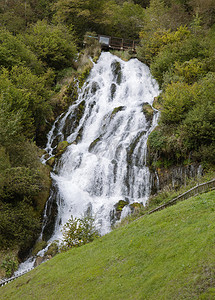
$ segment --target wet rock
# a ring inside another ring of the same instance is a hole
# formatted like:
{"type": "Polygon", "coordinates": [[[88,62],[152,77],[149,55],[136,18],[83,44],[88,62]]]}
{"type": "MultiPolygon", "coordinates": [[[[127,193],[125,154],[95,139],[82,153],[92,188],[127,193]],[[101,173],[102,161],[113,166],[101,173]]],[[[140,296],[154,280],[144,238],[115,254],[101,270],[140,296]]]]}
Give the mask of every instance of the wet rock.
{"type": "Polygon", "coordinates": [[[111,114],[111,118],[110,116],[111,120],[119,111],[122,111],[126,109],[126,107],[124,106],[118,106],[120,107],[115,107],[111,114]]]}
{"type": "Polygon", "coordinates": [[[169,187],[170,189],[174,188],[175,189],[179,188],[183,185],[187,186],[186,185],[188,180],[203,175],[203,170],[200,164],[190,164],[189,165],[171,166],[173,167],[166,168],[162,167],[151,170],[151,188],[152,194],[154,194],[166,187],[169,187]]]}
{"type": "Polygon", "coordinates": [[[129,204],[129,201],[127,200],[120,200],[114,205],[114,209],[111,214],[112,223],[113,225],[116,221],[120,220],[121,214],[124,207],[129,204]]]}
{"type": "Polygon", "coordinates": [[[52,157],[46,161],[46,164],[50,166],[51,167],[53,167],[55,162],[55,157],[52,157]]]}
{"type": "MultiPolygon", "coordinates": [[[[139,133],[132,142],[129,146],[127,152],[127,161],[129,165],[132,163],[132,156],[135,148],[143,135],[146,134],[146,131],[143,131],[139,133]]],[[[138,157],[137,158],[138,160],[138,157]]]]}
{"type": "Polygon", "coordinates": [[[57,152],[56,157],[64,153],[66,149],[69,145],[70,144],[66,141],[63,141],[59,143],[57,147],[57,151],[56,149],[57,152]]]}
{"type": "Polygon", "coordinates": [[[91,93],[94,95],[99,88],[99,87],[98,83],[94,82],[93,81],[91,88],[91,93]]]}
{"type": "Polygon", "coordinates": [[[47,203],[46,214],[46,218],[45,216],[44,220],[43,237],[41,238],[46,241],[50,239],[54,231],[56,219],[58,214],[58,207],[57,202],[59,198],[59,196],[57,188],[53,183],[50,193],[50,196],[47,203]]]}
{"type": "Polygon", "coordinates": [[[90,145],[88,149],[89,152],[92,152],[94,148],[97,144],[97,143],[101,141],[101,137],[99,137],[93,141],[90,145]]]}
{"type": "Polygon", "coordinates": [[[44,257],[38,256],[35,261],[34,266],[35,267],[39,266],[40,264],[52,258],[52,257],[48,255],[46,256],[42,256],[44,257]]]}
{"type": "Polygon", "coordinates": [[[120,62],[116,61],[113,61],[111,65],[111,67],[114,77],[114,79],[119,86],[122,80],[122,72],[120,62]]]}
{"type": "Polygon", "coordinates": [[[132,213],[137,213],[144,207],[142,203],[136,202],[133,203],[129,205],[129,206],[131,210],[132,213]]]}
{"type": "Polygon", "coordinates": [[[111,99],[112,101],[114,97],[116,92],[116,85],[117,84],[113,83],[111,85],[110,91],[111,89],[111,99]]]}

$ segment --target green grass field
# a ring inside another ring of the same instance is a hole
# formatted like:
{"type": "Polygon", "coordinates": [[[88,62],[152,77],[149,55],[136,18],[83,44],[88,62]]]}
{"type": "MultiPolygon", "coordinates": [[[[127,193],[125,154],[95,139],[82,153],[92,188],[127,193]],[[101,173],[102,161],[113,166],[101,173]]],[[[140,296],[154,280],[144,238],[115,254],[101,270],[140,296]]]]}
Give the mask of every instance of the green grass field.
{"type": "Polygon", "coordinates": [[[215,299],[215,190],[190,199],[151,215],[146,216],[123,227],[119,227],[110,233],[94,242],[58,255],[51,260],[41,265],[29,273],[8,284],[0,289],[0,299],[86,299],[157,299],[215,299]]]}

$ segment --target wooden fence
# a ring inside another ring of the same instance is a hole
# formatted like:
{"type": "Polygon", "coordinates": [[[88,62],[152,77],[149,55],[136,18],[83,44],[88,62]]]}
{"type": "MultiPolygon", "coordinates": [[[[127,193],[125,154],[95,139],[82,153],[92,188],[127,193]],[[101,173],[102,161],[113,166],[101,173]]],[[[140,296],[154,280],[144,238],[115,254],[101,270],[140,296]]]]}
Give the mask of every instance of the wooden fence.
{"type": "Polygon", "coordinates": [[[197,195],[201,193],[209,191],[215,189],[215,179],[212,180],[201,184],[200,184],[194,187],[182,194],[164,204],[148,212],[148,214],[151,214],[155,212],[163,209],[169,206],[173,205],[179,201],[182,201],[189,198],[197,195]]]}

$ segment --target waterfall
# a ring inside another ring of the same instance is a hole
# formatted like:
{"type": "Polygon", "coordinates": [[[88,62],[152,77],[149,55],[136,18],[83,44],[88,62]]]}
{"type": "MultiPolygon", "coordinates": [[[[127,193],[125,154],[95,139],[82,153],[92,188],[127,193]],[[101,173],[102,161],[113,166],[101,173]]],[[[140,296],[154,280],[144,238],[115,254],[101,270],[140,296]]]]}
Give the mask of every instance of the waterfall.
{"type": "MultiPolygon", "coordinates": [[[[160,93],[156,81],[152,78],[148,67],[136,59],[125,62],[108,52],[104,52],[92,69],[84,85],[79,91],[78,99],[72,104],[67,112],[58,118],[48,136],[48,141],[46,149],[50,156],[54,155],[57,144],[61,141],[67,141],[69,145],[54,167],[52,174],[53,183],[55,192],[53,194],[56,199],[49,199],[50,202],[56,201],[57,207],[57,213],[52,240],[61,238],[62,225],[72,216],[80,217],[90,213],[95,219],[96,225],[102,235],[110,231],[111,227],[111,213],[119,200],[125,200],[130,204],[136,202],[145,203],[150,193],[150,174],[146,164],[146,157],[147,139],[149,134],[157,124],[158,113],[154,108],[150,119],[143,114],[143,104],[152,105],[154,97],[160,93]]],[[[128,207],[124,209],[129,211],[128,207]]]]}
{"type": "MultiPolygon", "coordinates": [[[[130,212],[130,205],[135,202],[145,204],[150,194],[152,182],[149,170],[146,165],[147,139],[151,131],[156,127],[159,114],[152,106],[154,98],[159,95],[159,86],[151,76],[149,68],[135,58],[126,62],[108,52],[104,52],[92,69],[84,85],[79,91],[77,100],[69,107],[68,111],[57,118],[47,137],[46,151],[51,159],[56,153],[58,142],[67,141],[69,145],[61,157],[57,159],[51,174],[53,183],[49,199],[46,204],[41,238],[48,240],[49,244],[54,240],[60,240],[62,236],[62,227],[70,217],[81,217],[90,213],[95,219],[97,228],[103,236],[110,231],[114,213],[115,205],[121,200],[128,204],[122,209],[121,218],[130,212]],[[151,112],[147,114],[144,107],[150,108],[151,112]]],[[[31,257],[25,262],[20,265],[16,275],[33,267],[36,259],[35,257],[31,257]]],[[[46,249],[40,251],[38,255],[44,256],[46,249]]],[[[44,164],[47,159],[43,158],[44,164]]]]}

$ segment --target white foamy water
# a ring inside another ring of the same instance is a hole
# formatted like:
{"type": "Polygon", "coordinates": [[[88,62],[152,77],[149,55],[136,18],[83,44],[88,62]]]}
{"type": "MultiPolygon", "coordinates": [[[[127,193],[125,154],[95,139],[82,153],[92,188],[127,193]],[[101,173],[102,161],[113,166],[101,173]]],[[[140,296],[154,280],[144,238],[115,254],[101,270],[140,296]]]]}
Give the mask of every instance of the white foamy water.
{"type": "Polygon", "coordinates": [[[79,92],[78,100],[70,107],[67,113],[58,119],[48,137],[47,150],[51,156],[58,142],[66,140],[71,144],[67,149],[54,169],[52,176],[57,193],[54,193],[58,206],[58,214],[52,240],[61,238],[62,225],[66,223],[70,216],[80,217],[89,212],[95,217],[97,227],[103,235],[111,230],[111,212],[118,201],[126,199],[129,203],[138,202],[145,203],[150,193],[150,174],[146,165],[146,145],[148,136],[157,123],[158,114],[154,109],[154,115],[152,120],[147,121],[142,109],[144,102],[152,105],[154,97],[160,93],[156,81],[152,78],[148,67],[136,59],[125,62],[109,53],[102,53],[99,60],[94,66],[84,86],[79,92]],[[81,119],[76,113],[82,109],[81,119]]]}
{"type": "MultiPolygon", "coordinates": [[[[147,103],[152,106],[154,98],[159,94],[158,84],[151,76],[148,67],[136,59],[125,62],[108,52],[102,53],[98,61],[94,66],[84,86],[80,89],[78,98],[65,114],[58,117],[47,137],[48,139],[46,149],[50,157],[54,156],[58,142],[67,141],[71,144],[55,165],[52,173],[53,185],[44,214],[43,228],[41,238],[46,235],[49,239],[49,244],[54,240],[60,240],[62,236],[62,228],[71,216],[80,217],[90,213],[95,219],[96,225],[102,235],[109,233],[112,223],[120,220],[113,220],[114,205],[120,200],[126,200],[129,204],[122,209],[121,219],[131,212],[130,204],[137,202],[145,204],[150,194],[151,185],[149,169],[146,165],[147,137],[157,124],[158,112],[154,110],[153,118],[147,120],[143,112],[143,104],[147,103]],[[55,224],[49,230],[51,215],[55,214],[55,224]]],[[[21,264],[15,275],[34,267],[36,257],[31,257],[25,262],[21,264]]],[[[40,251],[38,255],[44,255],[47,248],[40,251]]]]}

